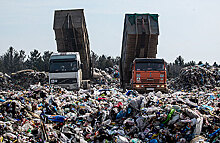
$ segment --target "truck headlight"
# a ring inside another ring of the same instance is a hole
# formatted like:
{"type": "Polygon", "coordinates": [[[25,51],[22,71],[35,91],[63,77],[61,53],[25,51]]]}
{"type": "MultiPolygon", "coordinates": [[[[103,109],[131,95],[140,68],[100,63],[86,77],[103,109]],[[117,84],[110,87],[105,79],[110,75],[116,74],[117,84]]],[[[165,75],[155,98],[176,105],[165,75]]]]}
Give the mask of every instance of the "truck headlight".
{"type": "Polygon", "coordinates": [[[164,88],[164,85],[161,85],[162,88],[164,88]]]}
{"type": "Polygon", "coordinates": [[[51,83],[54,84],[52,83],[57,83],[59,81],[55,79],[51,79],[51,83]]]}
{"type": "Polygon", "coordinates": [[[54,80],[51,80],[51,83],[54,83],[54,80]]]}
{"type": "Polygon", "coordinates": [[[136,85],[136,87],[141,87],[138,85],[136,85]]]}
{"type": "Polygon", "coordinates": [[[160,85],[157,85],[157,87],[160,87],[160,85]]]}

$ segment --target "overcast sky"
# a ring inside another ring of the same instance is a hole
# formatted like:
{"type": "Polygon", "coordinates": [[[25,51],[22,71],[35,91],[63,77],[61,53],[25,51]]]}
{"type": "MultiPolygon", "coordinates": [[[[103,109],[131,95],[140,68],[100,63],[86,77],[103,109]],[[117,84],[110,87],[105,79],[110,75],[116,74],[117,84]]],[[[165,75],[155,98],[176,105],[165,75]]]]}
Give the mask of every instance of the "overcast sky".
{"type": "Polygon", "coordinates": [[[155,13],[159,14],[159,25],[160,31],[157,57],[162,58],[169,62],[173,62],[179,54],[184,58],[186,62],[193,60],[197,62],[201,60],[204,62],[206,61],[211,64],[215,61],[220,65],[220,0],[105,0],[34,0],[0,0],[0,55],[6,52],[9,47],[12,46],[17,50],[25,50],[27,55],[32,50],[37,49],[42,52],[48,50],[56,52],[56,46],[55,37],[53,29],[53,24],[54,10],[63,9],[68,9],[83,8],[85,13],[86,22],[89,35],[90,45],[92,50],[99,55],[103,54],[113,56],[120,56],[122,42],[123,24],[125,13],[155,13]]]}

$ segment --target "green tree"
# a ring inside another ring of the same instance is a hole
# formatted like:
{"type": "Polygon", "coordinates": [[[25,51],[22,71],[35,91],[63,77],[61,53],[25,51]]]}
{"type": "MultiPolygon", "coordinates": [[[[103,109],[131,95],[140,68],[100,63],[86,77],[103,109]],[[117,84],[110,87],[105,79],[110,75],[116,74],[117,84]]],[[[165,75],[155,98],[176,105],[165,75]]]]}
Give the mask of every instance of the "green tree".
{"type": "Polygon", "coordinates": [[[178,56],[175,61],[174,63],[177,65],[181,66],[182,68],[184,65],[184,59],[180,56],[178,56]]]}
{"type": "Polygon", "coordinates": [[[185,63],[185,66],[195,66],[196,64],[196,62],[195,61],[191,61],[187,63],[185,63]]]}
{"type": "Polygon", "coordinates": [[[1,65],[2,69],[1,71],[6,73],[10,73],[15,72],[19,70],[21,70],[25,68],[24,65],[24,61],[26,56],[24,51],[22,50],[19,51],[19,52],[14,49],[13,47],[9,47],[9,48],[6,53],[2,56],[1,57],[1,65]]]}
{"type": "Polygon", "coordinates": [[[203,63],[204,62],[200,61],[199,60],[198,65],[202,65],[203,63]]]}
{"type": "Polygon", "coordinates": [[[98,62],[99,56],[98,55],[93,52],[95,51],[91,51],[92,64],[93,68],[97,68],[98,66],[98,62]]]}
{"type": "Polygon", "coordinates": [[[9,48],[5,54],[4,53],[2,61],[3,65],[3,72],[6,73],[11,73],[16,71],[15,64],[15,56],[17,56],[17,51],[14,51],[16,50],[12,47],[9,47],[9,48]]]}
{"type": "Polygon", "coordinates": [[[24,65],[26,56],[25,51],[21,50],[19,52],[19,61],[20,67],[21,69],[25,69],[25,63],[24,65]]]}
{"type": "Polygon", "coordinates": [[[104,69],[105,69],[106,56],[104,55],[103,55],[99,57],[98,62],[98,67],[97,65],[98,68],[103,70],[104,69]]]}
{"type": "Polygon", "coordinates": [[[206,67],[210,67],[209,63],[207,61],[205,64],[206,67]]]}
{"type": "Polygon", "coordinates": [[[21,50],[18,52],[16,51],[14,54],[14,63],[15,71],[23,70],[25,67],[24,66],[24,62],[26,55],[25,56],[25,51],[21,50]]]}
{"type": "Polygon", "coordinates": [[[105,64],[105,68],[112,67],[113,67],[113,63],[114,59],[113,60],[111,56],[110,56],[108,57],[107,58],[105,64]]]}
{"type": "Polygon", "coordinates": [[[178,56],[174,62],[175,63],[172,63],[168,64],[168,70],[167,68],[168,74],[167,73],[168,77],[173,77],[171,78],[176,77],[178,76],[180,71],[184,66],[184,59],[180,56],[178,56]]]}
{"type": "Polygon", "coordinates": [[[218,65],[215,61],[213,65],[214,67],[218,67],[218,65]]]}
{"type": "Polygon", "coordinates": [[[48,72],[49,70],[49,60],[53,52],[47,51],[45,51],[43,57],[43,71],[44,71],[48,72]]]}
{"type": "Polygon", "coordinates": [[[3,58],[4,57],[0,56],[0,72],[3,72],[3,58]]]}
{"type": "Polygon", "coordinates": [[[30,52],[30,56],[28,56],[28,58],[26,62],[27,69],[28,68],[36,70],[41,71],[43,70],[43,61],[41,55],[41,54],[38,50],[34,49],[35,50],[30,52]]]}
{"type": "Polygon", "coordinates": [[[120,57],[118,56],[115,58],[113,58],[113,64],[115,65],[119,65],[120,63],[120,57]]]}

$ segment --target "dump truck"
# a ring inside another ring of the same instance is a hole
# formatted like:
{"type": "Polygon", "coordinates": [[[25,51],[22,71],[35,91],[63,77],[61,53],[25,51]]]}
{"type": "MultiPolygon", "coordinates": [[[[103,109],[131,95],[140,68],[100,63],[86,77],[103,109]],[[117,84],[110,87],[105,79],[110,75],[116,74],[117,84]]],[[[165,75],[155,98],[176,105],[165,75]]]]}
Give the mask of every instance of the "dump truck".
{"type": "Polygon", "coordinates": [[[50,62],[50,66],[49,79],[50,84],[56,84],[62,87],[66,87],[70,89],[78,89],[84,85],[84,88],[88,87],[91,77],[92,79],[91,67],[90,46],[86,24],[84,14],[84,9],[74,9],[72,10],[56,10],[54,16],[54,23],[53,27],[55,34],[55,38],[57,46],[57,53],[51,56],[50,62]],[[82,70],[82,79],[80,73],[82,70]]]}
{"type": "Polygon", "coordinates": [[[158,19],[158,14],[151,14],[147,13],[143,14],[138,14],[125,14],[123,36],[122,45],[120,65],[120,81],[122,89],[130,88],[134,89],[138,91],[154,91],[158,90],[162,91],[166,91],[166,79],[167,79],[166,75],[165,60],[156,58],[158,41],[159,30],[158,19]]]}
{"type": "Polygon", "coordinates": [[[50,58],[49,80],[49,83],[54,85],[58,85],[69,90],[78,90],[83,87],[81,86],[83,85],[82,74],[81,62],[79,52],[61,52],[57,53],[53,53],[50,58]]]}

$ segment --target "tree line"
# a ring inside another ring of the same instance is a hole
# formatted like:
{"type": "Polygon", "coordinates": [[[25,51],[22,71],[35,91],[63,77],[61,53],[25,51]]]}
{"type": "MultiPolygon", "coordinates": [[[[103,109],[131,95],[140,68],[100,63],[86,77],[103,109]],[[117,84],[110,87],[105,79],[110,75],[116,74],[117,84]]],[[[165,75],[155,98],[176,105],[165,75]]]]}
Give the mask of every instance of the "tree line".
{"type": "Polygon", "coordinates": [[[109,56],[104,55],[104,54],[100,56],[99,56],[92,51],[91,53],[91,57],[92,61],[94,67],[100,69],[104,70],[105,69],[111,67],[111,68],[115,65],[119,65],[120,61],[120,57],[118,55],[116,58],[109,56]]]}
{"type": "MultiPolygon", "coordinates": [[[[26,55],[25,51],[22,50],[18,51],[13,48],[14,47],[9,47],[9,48],[6,52],[6,53],[0,56],[0,72],[6,73],[9,74],[16,72],[20,70],[28,69],[32,69],[38,71],[44,71],[48,72],[49,70],[49,59],[53,52],[49,51],[45,51],[42,53],[35,49],[31,51],[29,55],[26,55]]],[[[112,67],[115,65],[119,65],[120,61],[120,57],[114,57],[103,55],[99,56],[92,51],[91,54],[91,58],[93,65],[94,68],[102,69],[103,70],[107,68],[112,67]]],[[[203,64],[202,60],[197,63],[194,61],[187,62],[185,63],[183,58],[179,55],[174,62],[168,63],[166,64],[167,68],[167,74],[168,78],[173,78],[178,76],[179,75],[179,71],[184,67],[189,66],[193,66],[197,64],[199,65],[203,64]]],[[[220,67],[216,62],[211,66],[220,67]]],[[[210,66],[209,63],[205,62],[204,65],[206,66],[210,66]]]]}
{"type": "MultiPolygon", "coordinates": [[[[14,47],[9,47],[9,48],[6,52],[6,53],[0,56],[0,72],[6,73],[9,74],[22,70],[27,69],[32,69],[38,71],[44,71],[48,72],[49,70],[49,59],[53,52],[49,51],[45,51],[42,53],[35,49],[32,51],[31,51],[29,55],[26,55],[25,51],[23,50],[18,51],[13,48],[14,47]]],[[[120,56],[115,58],[110,56],[107,56],[103,55],[99,56],[92,51],[91,54],[91,59],[94,66],[92,67],[97,68],[104,70],[105,68],[112,67],[115,65],[119,65],[120,56]]]]}
{"type": "Polygon", "coordinates": [[[13,48],[14,47],[9,47],[9,48],[6,53],[1,56],[0,57],[0,71],[4,73],[8,73],[8,74],[16,72],[22,70],[27,69],[31,69],[39,71],[49,71],[49,59],[52,53],[53,52],[47,51],[46,50],[43,54],[43,55],[37,50],[36,49],[30,52],[31,53],[27,56],[23,50],[18,51],[13,48]]]}

